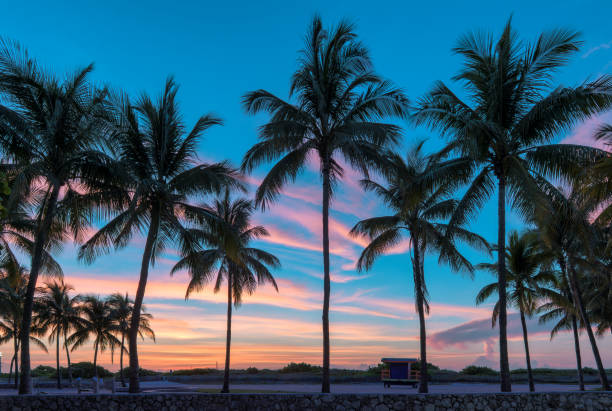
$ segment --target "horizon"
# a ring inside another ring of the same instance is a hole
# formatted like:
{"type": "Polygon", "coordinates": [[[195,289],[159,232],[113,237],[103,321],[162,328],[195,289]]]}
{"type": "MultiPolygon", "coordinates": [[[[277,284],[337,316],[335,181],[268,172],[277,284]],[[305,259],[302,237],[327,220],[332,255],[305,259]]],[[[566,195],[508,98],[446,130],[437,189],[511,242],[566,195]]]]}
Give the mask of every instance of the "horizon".
{"type": "MultiPolygon", "coordinates": [[[[532,41],[537,33],[557,26],[581,30],[584,46],[555,78],[555,84],[574,85],[612,70],[612,33],[605,31],[612,6],[590,1],[580,5],[550,1],[547,5],[520,2],[504,7],[483,2],[476,5],[408,5],[397,1],[396,6],[369,8],[365,2],[336,3],[314,2],[297,6],[280,2],[264,7],[246,2],[236,9],[226,5],[176,5],[169,9],[160,2],[146,3],[149,7],[112,1],[98,7],[84,4],[81,8],[34,2],[4,6],[1,37],[18,41],[39,63],[59,75],[94,61],[93,81],[137,96],[142,92],[158,97],[168,75],[174,75],[186,126],[191,128],[198,116],[212,111],[225,122],[207,131],[198,148],[201,161],[230,160],[235,166],[256,139],[257,128],[267,116],[248,116],[239,104],[242,94],[262,87],[285,98],[306,30],[314,13],[321,14],[326,28],[345,18],[355,22],[357,34],[370,50],[377,72],[403,88],[413,103],[437,80],[448,82],[456,93],[463,95],[461,85],[449,79],[459,70],[461,60],[450,51],[460,35],[477,29],[498,34],[513,11],[523,9],[530,13],[514,13],[513,22],[522,40],[532,41]],[[44,32],[48,21],[56,22],[52,32],[44,32]],[[437,24],[431,26],[426,17],[435,15],[437,24]]],[[[273,272],[280,288],[278,294],[269,286],[258,288],[233,315],[232,368],[279,368],[292,361],[321,365],[321,323],[322,277],[320,197],[321,189],[313,164],[309,170],[285,188],[283,196],[268,210],[256,213],[254,222],[265,225],[271,236],[255,244],[281,258],[282,268],[273,272]]],[[[377,200],[358,186],[359,173],[347,168],[331,206],[330,222],[332,282],[331,313],[331,368],[366,368],[379,362],[381,357],[418,357],[418,323],[414,305],[407,239],[375,264],[370,272],[358,273],[353,266],[366,240],[350,237],[347,232],[358,220],[385,211],[377,200]]],[[[186,274],[168,275],[177,257],[176,253],[169,249],[150,271],[145,300],[158,341],[139,342],[140,367],[156,370],[223,367],[225,344],[225,299],[223,291],[214,295],[211,286],[185,300],[186,274]]],[[[428,318],[428,362],[455,371],[472,364],[499,369],[497,329],[490,326],[492,300],[477,307],[474,302],[477,291],[493,279],[487,272],[476,272],[473,280],[437,263],[436,255],[428,254],[425,260],[426,279],[431,297],[431,313],[428,318]]],[[[64,269],[66,283],[73,285],[77,293],[105,295],[115,292],[135,294],[143,238],[137,238],[125,249],[100,258],[90,266],[77,262],[75,247],[68,243],[56,257],[64,269]]],[[[549,341],[550,324],[539,324],[536,317],[528,321],[533,368],[575,368],[572,335],[566,331],[549,341]]],[[[510,368],[525,368],[520,321],[512,308],[508,323],[510,368]]],[[[589,120],[558,137],[558,141],[593,145],[592,133],[601,122],[612,121],[612,111],[589,120]]],[[[495,201],[493,196],[469,228],[493,242],[497,238],[495,201]]],[[[445,140],[430,131],[399,122],[404,128],[403,152],[418,139],[427,138],[428,152],[440,148],[445,140]]],[[[32,367],[56,364],[52,345],[47,354],[32,346],[32,367]]],[[[612,368],[612,337],[597,339],[606,368],[612,368]]],[[[93,361],[93,350],[90,343],[71,354],[72,362],[93,361]]],[[[260,167],[247,179],[250,196],[269,166],[260,167]]],[[[585,334],[581,338],[584,366],[595,367],[585,334]]],[[[490,260],[485,254],[461,247],[472,264],[490,260]]],[[[508,213],[507,230],[525,228],[517,214],[508,213]]],[[[112,365],[109,351],[99,357],[99,364],[111,370],[118,370],[118,358],[112,365]]],[[[11,344],[3,344],[3,371],[9,367],[11,344]]]]}

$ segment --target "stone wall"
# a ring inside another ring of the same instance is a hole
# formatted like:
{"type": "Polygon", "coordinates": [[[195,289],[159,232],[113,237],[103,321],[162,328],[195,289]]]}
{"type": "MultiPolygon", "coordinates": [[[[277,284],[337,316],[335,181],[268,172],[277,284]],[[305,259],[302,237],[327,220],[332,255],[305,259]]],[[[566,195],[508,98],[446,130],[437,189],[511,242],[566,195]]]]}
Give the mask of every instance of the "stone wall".
{"type": "Polygon", "coordinates": [[[581,393],[569,393],[453,394],[410,394],[406,395],[394,394],[383,395],[353,394],[195,394],[188,393],[146,394],[118,394],[82,395],[0,396],[0,410],[119,410],[142,411],[146,410],[163,411],[227,410],[360,410],[380,411],[401,410],[424,410],[428,411],[452,409],[461,410],[564,410],[572,409],[585,410],[612,410],[612,392],[591,392],[581,393]]]}

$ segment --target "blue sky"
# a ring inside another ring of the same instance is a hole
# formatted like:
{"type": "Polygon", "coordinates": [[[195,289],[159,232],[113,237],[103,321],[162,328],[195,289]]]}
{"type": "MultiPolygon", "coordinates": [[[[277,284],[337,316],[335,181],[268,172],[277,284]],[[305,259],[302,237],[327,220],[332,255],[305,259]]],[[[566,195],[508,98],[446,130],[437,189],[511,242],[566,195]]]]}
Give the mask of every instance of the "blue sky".
{"type": "MultiPolygon", "coordinates": [[[[285,98],[307,27],[317,12],[328,26],[346,18],[356,23],[358,35],[370,50],[377,71],[404,89],[413,102],[437,80],[448,82],[461,97],[465,94],[449,80],[459,69],[461,60],[450,52],[459,36],[474,29],[498,33],[510,15],[521,38],[532,42],[541,31],[562,26],[582,31],[584,44],[581,52],[556,77],[558,84],[573,85],[612,71],[611,3],[602,1],[480,2],[266,2],[115,2],[27,2],[4,3],[0,17],[0,35],[21,42],[41,63],[59,74],[94,61],[93,80],[136,96],[142,92],[157,96],[169,74],[180,84],[179,99],[188,127],[202,114],[212,112],[224,119],[224,126],[211,129],[201,143],[200,154],[203,161],[228,159],[237,165],[245,151],[256,141],[256,128],[266,116],[246,116],[239,100],[246,91],[263,88],[285,98]]],[[[280,256],[284,267],[275,274],[282,281],[279,295],[263,290],[239,308],[234,341],[238,366],[251,365],[275,367],[291,361],[319,362],[321,270],[318,228],[318,179],[308,170],[269,213],[257,216],[258,221],[271,227],[275,240],[259,244],[280,256]]],[[[416,355],[418,330],[413,311],[411,272],[406,252],[383,257],[369,274],[358,274],[348,267],[362,247],[343,235],[358,219],[384,211],[371,196],[362,194],[355,184],[359,176],[350,173],[335,201],[332,217],[337,223],[332,245],[340,249],[332,258],[334,276],[332,304],[341,309],[332,312],[332,364],[350,366],[375,363],[381,356],[416,355]]],[[[182,298],[186,278],[167,276],[174,257],[172,253],[154,269],[146,302],[155,317],[161,340],[155,345],[144,343],[144,368],[177,368],[222,361],[224,298],[208,292],[185,303],[182,298]]],[[[488,306],[473,308],[477,290],[492,279],[485,273],[477,273],[475,280],[452,273],[431,255],[425,263],[433,308],[428,324],[432,334],[488,317],[488,306]]],[[[59,257],[65,269],[67,281],[75,284],[79,292],[135,291],[141,249],[137,239],[132,246],[86,267],[76,262],[72,245],[59,257]]],[[[485,330],[480,337],[433,348],[432,361],[450,368],[460,368],[475,361],[495,361],[496,339],[485,330]]],[[[534,322],[534,358],[541,364],[572,367],[570,337],[559,336],[551,353],[546,332],[534,322]]],[[[495,204],[489,202],[471,228],[492,241],[496,238],[495,204]]],[[[435,133],[405,125],[405,147],[417,139],[428,138],[428,149],[439,149],[443,143],[435,133]]],[[[558,137],[584,142],[595,123],[611,118],[607,114],[558,137]]],[[[512,363],[523,365],[520,340],[511,340],[512,363]]],[[[601,340],[605,363],[611,367],[612,341],[601,340]]],[[[476,264],[487,257],[466,249],[466,255],[476,264]]],[[[508,216],[509,229],[522,227],[518,216],[508,216]]],[[[53,357],[38,353],[34,358],[39,362],[51,362],[53,357]]],[[[263,177],[265,167],[255,171],[254,179],[263,177]]],[[[593,362],[586,350],[586,364],[593,362]]]]}

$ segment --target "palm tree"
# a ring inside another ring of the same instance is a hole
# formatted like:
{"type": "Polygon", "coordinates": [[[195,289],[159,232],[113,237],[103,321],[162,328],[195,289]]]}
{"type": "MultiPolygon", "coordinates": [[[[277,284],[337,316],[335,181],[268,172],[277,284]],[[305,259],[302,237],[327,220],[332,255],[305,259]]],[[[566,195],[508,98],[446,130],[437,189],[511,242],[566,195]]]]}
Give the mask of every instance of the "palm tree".
{"type": "Polygon", "coordinates": [[[195,229],[194,236],[201,239],[206,249],[185,255],[172,269],[172,273],[187,269],[191,278],[186,293],[186,300],[192,292],[201,290],[204,286],[214,280],[214,291],[218,293],[223,282],[227,282],[227,310],[226,355],[222,393],[229,393],[230,354],[231,334],[232,304],[238,309],[242,301],[242,296],[245,292],[249,295],[253,293],[258,285],[269,283],[278,291],[277,285],[269,268],[280,268],[280,262],[275,256],[261,249],[249,247],[249,242],[269,235],[264,226],[251,226],[250,222],[254,209],[253,203],[245,199],[231,199],[227,189],[224,196],[218,199],[212,204],[204,206],[207,211],[227,224],[205,224],[195,229]],[[240,240],[237,250],[233,241],[236,236],[240,240]],[[228,235],[228,228],[233,232],[228,235]]]}
{"type": "Polygon", "coordinates": [[[610,389],[605,369],[603,365],[595,337],[591,325],[591,321],[585,301],[586,294],[583,288],[584,284],[589,283],[582,278],[593,269],[593,259],[597,257],[597,252],[606,247],[601,246],[604,238],[597,218],[591,223],[591,217],[600,204],[596,199],[583,196],[582,189],[570,187],[567,193],[555,190],[550,192],[551,206],[543,212],[537,220],[539,235],[542,245],[556,262],[560,270],[563,283],[567,285],[578,317],[588,336],[602,386],[605,391],[610,389]]]}
{"type": "Polygon", "coordinates": [[[126,97],[117,101],[119,120],[115,130],[116,151],[121,163],[119,167],[122,179],[118,185],[108,190],[107,203],[104,207],[110,221],[88,240],[79,250],[79,258],[91,264],[98,255],[126,246],[135,233],[146,233],[139,279],[128,336],[130,367],[130,393],[139,392],[137,339],[139,334],[141,313],[149,269],[159,254],[171,243],[178,243],[181,250],[189,252],[194,242],[189,233],[181,224],[181,217],[207,218],[204,212],[186,203],[190,197],[219,192],[228,185],[237,185],[236,174],[227,163],[197,164],[196,148],[203,132],[211,126],[221,124],[220,120],[210,115],[200,117],[191,131],[187,133],[183,124],[176,99],[178,88],[170,77],[166,83],[163,94],[157,102],[153,102],[147,95],[142,95],[134,107],[126,97]]]}
{"type": "Polygon", "coordinates": [[[100,145],[107,121],[105,100],[106,91],[93,88],[87,80],[93,65],[76,71],[61,81],[52,74],[45,71],[16,43],[0,40],[0,94],[5,105],[0,105],[0,148],[7,159],[15,165],[8,175],[13,181],[7,208],[38,191],[43,193],[36,215],[37,224],[32,254],[27,292],[24,298],[24,306],[21,342],[22,377],[20,383],[19,394],[31,393],[29,334],[32,322],[32,313],[37,281],[44,262],[45,251],[50,243],[53,226],[71,231],[77,241],[81,239],[84,222],[89,216],[88,211],[80,201],[81,196],[75,185],[87,191],[94,189],[95,184],[109,169],[110,158],[100,151],[100,145]]]}
{"type": "MultiPolygon", "coordinates": [[[[471,104],[460,100],[443,82],[438,82],[429,93],[420,100],[413,118],[416,124],[425,124],[453,137],[449,147],[473,167],[474,177],[460,202],[450,224],[460,224],[469,220],[494,192],[497,187],[498,203],[498,250],[505,250],[506,200],[510,199],[512,207],[527,217],[534,213],[534,209],[543,207],[541,188],[547,184],[545,177],[568,177],[580,171],[604,154],[599,150],[581,146],[561,144],[549,144],[558,134],[576,123],[612,106],[612,77],[604,76],[576,87],[553,87],[553,75],[579,48],[578,33],[561,28],[541,34],[534,43],[522,43],[513,29],[510,18],[496,43],[491,35],[468,34],[462,37],[453,51],[465,59],[464,67],[454,79],[463,82],[471,104]]],[[[507,284],[504,253],[498,252],[499,331],[501,391],[511,391],[511,386],[507,344],[507,284]]]]}
{"type": "Polygon", "coordinates": [[[64,338],[64,347],[66,351],[70,384],[72,384],[72,377],[68,345],[66,342],[68,334],[80,327],[83,322],[81,315],[81,305],[80,307],[81,296],[78,295],[70,296],[70,292],[74,290],[72,286],[60,281],[48,282],[40,290],[40,295],[37,301],[37,310],[38,312],[37,325],[46,331],[50,331],[49,338],[50,343],[56,342],[57,389],[61,389],[60,348],[60,338],[64,338]]]}
{"type": "Polygon", "coordinates": [[[74,333],[69,336],[67,343],[72,346],[71,351],[73,351],[85,344],[92,336],[94,340],[94,356],[93,363],[95,372],[96,382],[98,379],[98,373],[97,364],[98,352],[103,352],[107,349],[113,350],[120,345],[120,341],[114,336],[120,330],[112,315],[112,308],[109,302],[91,295],[83,297],[83,303],[81,307],[83,316],[81,321],[74,333]]]}
{"type": "Polygon", "coordinates": [[[449,197],[465,170],[461,162],[452,161],[442,161],[444,154],[424,155],[422,141],[407,153],[406,160],[397,154],[391,154],[384,175],[387,181],[386,187],[369,179],[362,180],[363,189],[374,191],[390,209],[393,214],[361,220],[351,231],[352,236],[363,235],[370,239],[370,243],[362,252],[357,264],[358,270],[369,270],[377,258],[399,242],[404,231],[409,235],[412,246],[412,265],[414,284],[416,310],[419,316],[420,342],[420,377],[419,392],[424,393],[428,392],[425,315],[429,313],[428,294],[425,280],[424,257],[427,252],[435,251],[439,253],[440,261],[448,263],[455,270],[473,271],[472,265],[456,249],[453,238],[461,239],[488,251],[488,244],[484,239],[459,227],[446,225],[441,220],[451,215],[457,202],[449,197]]]}
{"type": "MultiPolygon", "coordinates": [[[[520,234],[516,231],[510,231],[508,238],[508,245],[505,252],[506,264],[507,294],[510,304],[519,310],[523,335],[529,386],[531,392],[535,391],[533,376],[531,365],[526,317],[531,318],[537,308],[538,302],[542,295],[542,288],[555,281],[555,276],[547,267],[550,259],[548,255],[539,248],[537,239],[532,232],[520,234]]],[[[482,288],[476,298],[476,304],[481,304],[497,292],[498,282],[494,282],[482,288]]],[[[497,274],[497,265],[490,263],[481,263],[476,268],[490,271],[493,275],[497,274]]],[[[500,305],[498,300],[494,307],[492,317],[492,324],[494,327],[498,319],[500,305]]]]}
{"type": "Polygon", "coordinates": [[[315,17],[310,27],[297,71],[292,76],[289,97],[296,97],[295,105],[264,90],[248,92],[242,100],[247,112],[253,114],[263,111],[270,113],[272,119],[259,129],[259,141],[245,154],[241,169],[249,173],[260,164],[278,159],[257,190],[255,198],[256,205],[265,207],[276,198],[288,180],[294,181],[306,165],[310,155],[318,155],[322,185],[323,266],[324,270],[323,322],[323,371],[322,392],[329,392],[329,374],[330,356],[329,323],[330,273],[329,250],[329,207],[334,187],[343,174],[343,169],[338,160],[339,156],[365,173],[372,167],[381,165],[379,149],[397,143],[400,138],[400,127],[379,122],[385,116],[404,116],[407,109],[407,100],[401,91],[372,72],[372,64],[367,50],[356,38],[353,26],[345,21],[329,32],[324,29],[320,17],[315,17]]]}
{"type": "MultiPolygon", "coordinates": [[[[12,340],[14,351],[10,366],[9,379],[14,365],[15,369],[15,387],[17,387],[19,380],[19,360],[20,340],[23,312],[24,299],[27,290],[28,276],[27,271],[21,266],[12,262],[4,263],[1,269],[0,280],[0,344],[8,343],[12,340]]],[[[29,340],[47,353],[47,349],[43,341],[37,337],[44,335],[44,330],[34,325],[30,331],[29,340]]]]}
{"type": "Polygon", "coordinates": [[[568,282],[564,273],[559,273],[552,287],[548,287],[543,290],[546,302],[537,308],[537,312],[540,314],[539,323],[545,323],[551,321],[557,321],[551,330],[551,339],[555,337],[560,330],[571,329],[573,332],[577,371],[580,391],[585,391],[583,368],[580,349],[579,330],[577,317],[579,317],[568,282]]]}
{"type": "MultiPolygon", "coordinates": [[[[133,310],[133,301],[129,298],[127,293],[123,295],[119,293],[115,293],[108,297],[108,301],[111,306],[111,315],[117,324],[121,336],[120,355],[120,378],[122,386],[126,386],[124,378],[123,367],[123,355],[126,350],[125,345],[125,338],[128,333],[133,310]]],[[[155,341],[155,334],[149,323],[154,318],[151,314],[146,312],[145,306],[141,307],[141,316],[139,324],[139,334],[143,340],[145,335],[155,341]]]]}

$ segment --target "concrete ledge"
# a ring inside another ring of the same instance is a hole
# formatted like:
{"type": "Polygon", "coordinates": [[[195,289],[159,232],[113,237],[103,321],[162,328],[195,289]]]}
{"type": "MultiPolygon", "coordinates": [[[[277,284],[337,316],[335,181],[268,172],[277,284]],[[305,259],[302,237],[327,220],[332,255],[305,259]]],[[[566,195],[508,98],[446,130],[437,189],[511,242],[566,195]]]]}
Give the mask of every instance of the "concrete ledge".
{"type": "Polygon", "coordinates": [[[563,410],[570,409],[593,410],[612,410],[612,392],[555,392],[553,393],[520,393],[454,394],[379,394],[228,394],[180,393],[107,394],[19,396],[0,396],[0,410],[119,410],[142,411],[148,410],[163,411],[227,410],[363,410],[378,411],[401,410],[419,410],[432,411],[452,409],[459,410],[563,410]]]}

